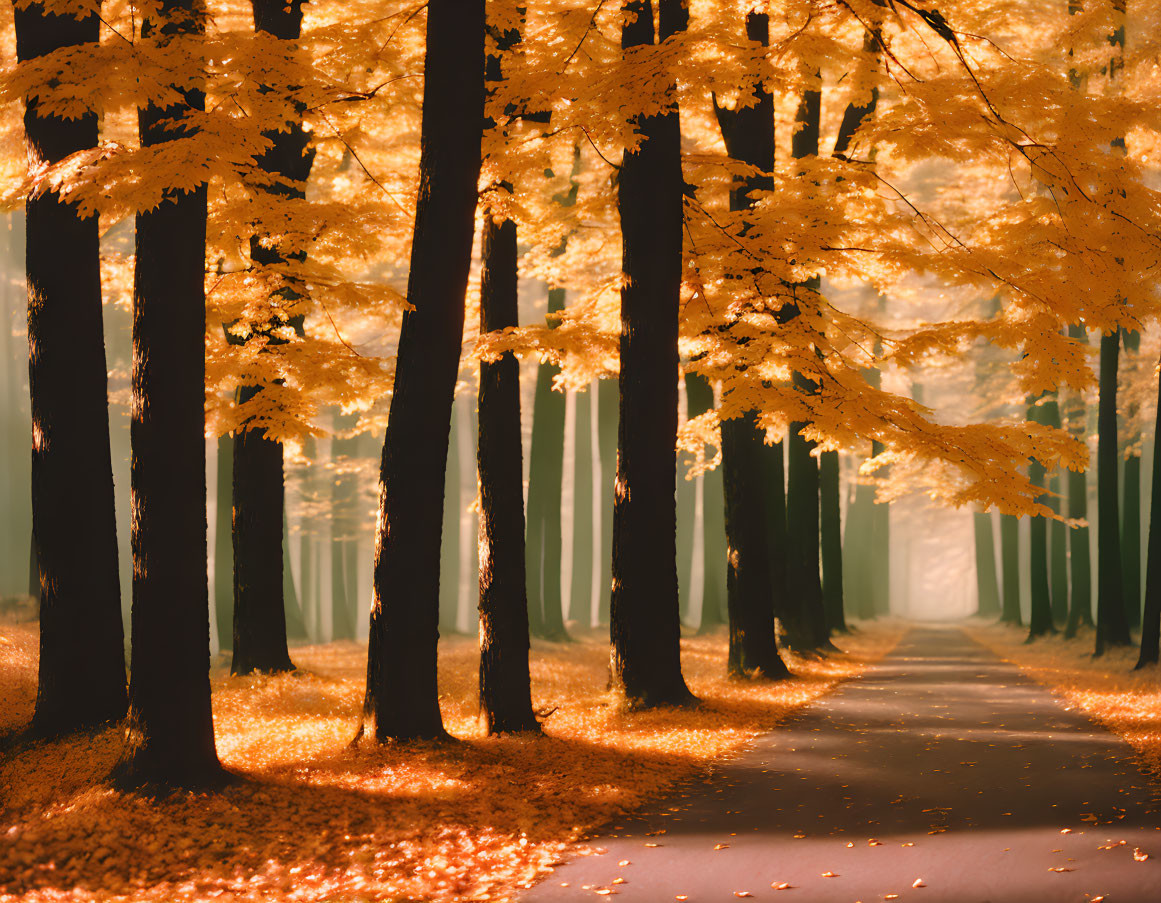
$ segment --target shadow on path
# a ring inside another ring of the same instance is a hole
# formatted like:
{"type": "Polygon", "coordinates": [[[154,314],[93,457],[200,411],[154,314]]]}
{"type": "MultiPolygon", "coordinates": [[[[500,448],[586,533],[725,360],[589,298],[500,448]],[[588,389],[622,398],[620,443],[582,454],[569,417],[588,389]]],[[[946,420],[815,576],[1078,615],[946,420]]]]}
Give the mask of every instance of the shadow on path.
{"type": "Polygon", "coordinates": [[[1145,777],[1132,764],[1130,747],[1078,713],[1067,711],[1054,697],[955,628],[917,627],[878,666],[810,707],[701,782],[617,824],[610,834],[592,841],[602,853],[562,866],[524,897],[526,901],[576,900],[604,888],[633,901],[727,901],[746,891],[755,898],[816,903],[870,903],[886,899],[950,903],[1090,901],[1102,896],[1110,903],[1161,902],[1161,817],[1145,777]],[[1150,855],[1144,862],[1133,858],[1135,848],[1150,855]]]}

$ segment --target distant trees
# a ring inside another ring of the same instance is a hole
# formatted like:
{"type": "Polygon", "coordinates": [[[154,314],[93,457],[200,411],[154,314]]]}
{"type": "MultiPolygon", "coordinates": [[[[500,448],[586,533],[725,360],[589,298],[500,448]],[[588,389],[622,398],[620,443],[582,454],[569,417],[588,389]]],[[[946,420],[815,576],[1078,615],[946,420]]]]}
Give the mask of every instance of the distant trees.
{"type": "MultiPolygon", "coordinates": [[[[103,336],[98,217],[83,217],[53,189],[34,193],[26,202],[29,367],[32,421],[32,510],[34,559],[39,565],[40,629],[39,681],[32,730],[38,735],[54,735],[122,718],[127,703],[103,336]]],[[[58,163],[71,154],[97,147],[98,125],[94,112],[70,119],[46,110],[36,95],[27,97],[24,122],[31,168],[58,163]]],[[[23,62],[99,41],[99,19],[94,12],[79,18],[47,12],[41,3],[15,8],[17,55],[23,62]]]]}

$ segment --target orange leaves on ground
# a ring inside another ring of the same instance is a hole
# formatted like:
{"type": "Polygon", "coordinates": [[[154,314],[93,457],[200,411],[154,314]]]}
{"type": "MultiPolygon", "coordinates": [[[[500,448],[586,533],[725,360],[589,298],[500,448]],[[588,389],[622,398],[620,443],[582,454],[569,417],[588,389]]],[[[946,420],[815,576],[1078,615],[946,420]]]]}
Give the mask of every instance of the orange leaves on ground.
{"type": "MultiPolygon", "coordinates": [[[[120,729],[9,752],[0,765],[0,873],[9,876],[4,901],[86,900],[105,896],[125,901],[263,900],[420,899],[434,901],[506,899],[550,871],[584,832],[660,793],[720,755],[727,754],[890,650],[901,632],[893,626],[870,625],[842,641],[849,653],[818,662],[793,660],[794,681],[755,684],[727,680],[725,632],[683,640],[683,665],[690,687],[704,703],[699,709],[625,714],[605,694],[608,646],[595,632],[568,646],[535,642],[531,659],[534,701],[538,708],[558,707],[541,738],[484,736],[477,718],[478,643],[472,637],[440,641],[441,705],[454,743],[349,747],[358,721],[365,677],[365,645],[338,643],[292,649],[299,672],[273,677],[228,678],[223,658],[213,672],[213,701],[218,751],[226,767],[243,778],[217,795],[178,794],[157,802],[112,790],[105,781],[123,746],[120,729]]],[[[0,624],[0,698],[13,698],[13,726],[28,722],[35,697],[36,627],[0,624]]]]}

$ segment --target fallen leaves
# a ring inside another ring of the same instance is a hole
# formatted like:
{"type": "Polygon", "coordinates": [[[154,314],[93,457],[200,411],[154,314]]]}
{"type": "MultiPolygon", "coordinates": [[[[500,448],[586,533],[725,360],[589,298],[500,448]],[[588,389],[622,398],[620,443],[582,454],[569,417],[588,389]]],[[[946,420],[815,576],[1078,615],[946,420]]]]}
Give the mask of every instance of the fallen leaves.
{"type": "Polygon", "coordinates": [[[794,888],[790,883],[785,881],[783,882],[775,882],[771,884],[771,887],[776,890],[786,890],[794,888]]]}
{"type": "Polygon", "coordinates": [[[840,876],[832,871],[827,871],[822,873],[821,872],[821,877],[828,878],[834,878],[840,876]]]}
{"type": "Polygon", "coordinates": [[[713,850],[716,851],[727,849],[731,846],[726,843],[718,843],[714,845],[713,850]]]}
{"type": "Polygon", "coordinates": [[[743,891],[734,891],[733,896],[740,898],[752,898],[753,894],[748,891],[741,890],[743,891]]]}
{"type": "Polygon", "coordinates": [[[1071,867],[1061,866],[1055,867],[1049,867],[1047,871],[1057,873],[1071,872],[1075,870],[1075,869],[1071,867]]]}
{"type": "Polygon", "coordinates": [[[925,887],[926,885],[922,878],[917,878],[912,885],[913,888],[918,888],[925,887]]]}
{"type": "Polygon", "coordinates": [[[1133,859],[1138,862],[1143,862],[1149,859],[1149,854],[1143,851],[1139,848],[1135,848],[1133,852],[1133,859]]]}

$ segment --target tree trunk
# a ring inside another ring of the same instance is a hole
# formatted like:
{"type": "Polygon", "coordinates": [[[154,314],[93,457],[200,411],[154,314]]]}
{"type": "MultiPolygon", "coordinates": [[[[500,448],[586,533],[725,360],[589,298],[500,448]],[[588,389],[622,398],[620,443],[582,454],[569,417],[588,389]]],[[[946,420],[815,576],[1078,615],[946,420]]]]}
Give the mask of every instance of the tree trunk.
{"type": "Polygon", "coordinates": [[[413,306],[404,315],[398,350],[395,383],[382,459],[365,711],[378,741],[445,737],[438,701],[437,666],[440,543],[443,492],[451,412],[463,331],[464,299],[470,268],[484,110],[484,0],[430,0],[428,11],[419,191],[408,284],[408,302],[413,306]]]}
{"type": "MultiPolygon", "coordinates": [[[[676,86],[670,85],[671,106],[664,112],[635,119],[643,138],[636,152],[624,151],[618,193],[625,279],[621,292],[620,395],[617,486],[614,506],[611,614],[612,685],[631,709],[670,704],[687,704],[693,700],[681,673],[679,604],[677,591],[675,502],[679,304],[683,259],[683,182],[676,86]]],[[[623,7],[630,17],[622,27],[622,49],[653,44],[653,0],[631,0],[623,7]]],[[[659,0],[660,40],[684,29],[689,15],[681,0],[659,0]]]]}
{"type": "Polygon", "coordinates": [[[1101,655],[1107,645],[1126,645],[1131,641],[1124,601],[1118,506],[1118,474],[1117,389],[1119,346],[1118,332],[1114,330],[1101,337],[1098,424],[1098,591],[1095,654],[1101,655]]]}
{"type": "Polygon", "coordinates": [[[1020,598],[1019,555],[1019,517],[1003,514],[1000,519],[1002,578],[1002,604],[1001,623],[1022,626],[1020,598]]]}
{"type": "Polygon", "coordinates": [[[331,576],[332,616],[332,639],[355,639],[357,635],[357,537],[360,514],[357,507],[358,489],[354,461],[357,457],[358,438],[342,438],[337,433],[353,428],[356,422],[355,416],[336,413],[333,421],[336,434],[331,443],[331,460],[336,469],[330,480],[331,576]]]}
{"type": "Polygon", "coordinates": [[[584,628],[590,627],[592,619],[592,589],[593,521],[592,500],[593,484],[592,437],[591,410],[593,394],[591,390],[575,393],[575,446],[573,488],[573,542],[572,573],[569,597],[569,618],[578,622],[584,628]]]}
{"type": "MultiPolygon", "coordinates": [[[[118,775],[123,783],[189,787],[213,785],[224,777],[216,755],[210,699],[204,417],[205,257],[207,188],[204,184],[191,192],[169,192],[158,208],[137,215],[133,327],[132,536],[134,567],[129,732],[118,775]]],[[[180,139],[188,132],[175,124],[187,111],[204,109],[204,94],[199,89],[181,89],[183,99],[166,110],[151,106],[138,111],[142,146],[180,139]]],[[[164,0],[159,8],[163,24],[148,20],[141,28],[145,38],[158,31],[162,47],[172,35],[204,34],[204,8],[198,0],[164,0]]]]}
{"type": "MultiPolygon", "coordinates": [[[[284,504],[282,523],[282,551],[284,563],[283,593],[287,638],[292,639],[307,640],[307,633],[303,610],[292,573],[290,553],[290,541],[288,520],[284,504]]],[[[304,576],[300,569],[300,584],[304,576]]]]}
{"type": "Polygon", "coordinates": [[[724,421],[721,426],[725,496],[725,523],[728,546],[727,594],[729,621],[728,674],[735,678],[777,679],[789,676],[789,672],[778,653],[775,635],[770,561],[767,556],[768,544],[765,496],[763,490],[763,433],[758,430],[756,413],[750,411],[745,416],[724,421]]]}
{"type": "Polygon", "coordinates": [[[821,453],[819,464],[820,494],[820,527],[823,580],[823,597],[828,626],[831,632],[849,633],[845,620],[842,573],[843,567],[841,540],[841,508],[839,462],[837,450],[821,453]]]}
{"type": "Polygon", "coordinates": [[[1154,430],[1154,448],[1146,572],[1145,593],[1139,655],[1135,668],[1139,669],[1149,665],[1157,665],[1161,656],[1161,381],[1158,390],[1159,405],[1154,430]]]}
{"type": "MultiPolygon", "coordinates": [[[[530,459],[526,561],[529,587],[529,607],[539,613],[532,619],[539,635],[549,640],[564,641],[570,639],[564,627],[561,578],[562,534],[561,506],[566,398],[564,394],[553,390],[552,385],[560,370],[554,363],[542,362],[538,368],[533,413],[530,459]]],[[[564,289],[549,289],[548,313],[554,313],[564,309],[564,289]]]]}
{"type": "Polygon", "coordinates": [[[218,437],[216,445],[216,496],[213,599],[220,652],[230,648],[233,641],[233,542],[232,535],[234,438],[231,433],[218,437]]]}
{"type": "MultiPolygon", "coordinates": [[[[123,717],[127,705],[108,411],[106,364],[102,322],[98,219],[83,219],[53,191],[26,200],[26,266],[28,297],[29,378],[32,422],[32,545],[37,566],[35,585],[40,597],[39,683],[31,729],[35,735],[53,736],[123,717]]],[[[15,9],[18,59],[26,62],[65,47],[95,44],[99,39],[99,20],[95,14],[82,19],[46,14],[41,5],[15,9]]],[[[26,99],[25,126],[30,168],[50,164],[97,144],[98,125],[95,113],[71,120],[39,115],[40,101],[35,97],[26,99]]]]}
{"type": "Polygon", "coordinates": [[[985,512],[975,512],[973,520],[978,594],[978,607],[977,614],[982,617],[999,616],[1001,609],[993,537],[992,518],[990,514],[985,512]]]}
{"type": "MultiPolygon", "coordinates": [[[[1054,632],[1050,594],[1048,566],[1047,527],[1047,518],[1040,516],[1030,518],[1030,541],[1029,545],[1031,586],[1030,591],[1030,611],[1028,640],[1054,632]]],[[[1045,467],[1033,458],[1029,466],[1031,484],[1043,490],[1045,483],[1045,467]]]]}
{"type": "MultiPolygon", "coordinates": [[[[696,512],[697,480],[686,479],[687,469],[680,455],[676,479],[677,553],[680,615],[683,626],[694,624],[691,610],[692,603],[692,582],[694,538],[699,525],[696,512]]],[[[688,418],[688,394],[687,396],[687,420],[688,418]]]]}
{"type": "Polygon", "coordinates": [[[762,455],[764,471],[762,485],[765,496],[768,542],[768,555],[770,563],[774,613],[784,627],[793,616],[795,601],[791,595],[788,580],[788,549],[786,505],[785,441],[779,441],[771,445],[763,444],[762,455]]]}
{"type": "MultiPolygon", "coordinates": [[[[283,444],[268,438],[264,430],[244,424],[234,435],[233,523],[234,583],[234,655],[231,673],[293,670],[287,649],[284,562],[281,532],[284,509],[283,444]]],[[[257,161],[263,171],[294,183],[273,185],[270,193],[303,200],[314,153],[308,149],[309,136],[300,121],[283,130],[264,133],[271,144],[257,161]]],[[[255,29],[286,41],[297,40],[301,33],[302,0],[252,0],[255,29]]],[[[275,334],[275,328],[293,324],[301,334],[303,314],[295,308],[305,293],[305,287],[289,279],[271,298],[274,310],[270,322],[253,325],[255,338],[265,337],[268,348],[286,342],[275,334]]],[[[258,265],[269,266],[305,258],[303,252],[286,253],[277,246],[264,247],[256,235],[250,239],[251,259],[258,265]]],[[[238,402],[244,403],[265,391],[261,386],[241,387],[238,402]]]]}
{"type": "Polygon", "coordinates": [[[448,457],[445,476],[440,572],[439,610],[439,629],[442,635],[455,634],[457,629],[460,582],[460,528],[465,506],[461,496],[461,475],[458,428],[455,403],[450,421],[448,457]]]}
{"type": "MultiPolygon", "coordinates": [[[[262,429],[239,430],[234,437],[233,497],[234,605],[232,674],[288,671],[295,669],[288,654],[283,588],[282,513],[284,509],[283,452],[281,444],[267,439],[262,429]]],[[[243,387],[239,399],[242,404],[256,393],[255,387],[243,387]]]]}
{"type": "MultiPolygon", "coordinates": [[[[1124,599],[1127,623],[1130,629],[1136,628],[1141,622],[1141,456],[1138,405],[1131,401],[1125,419],[1132,433],[1127,437],[1124,462],[1124,483],[1122,500],[1121,549],[1124,599]]],[[[1125,351],[1135,359],[1140,348],[1140,332],[1121,329],[1120,335],[1125,351]]]]}
{"type": "MultiPolygon", "coordinates": [[[[1088,526],[1069,528],[1069,556],[1071,591],[1066,638],[1075,637],[1080,625],[1093,626],[1091,588],[1090,538],[1088,526]]],[[[1088,520],[1088,492],[1086,471],[1068,471],[1068,515],[1071,520],[1088,520]]],[[[1078,393],[1068,396],[1069,403],[1067,420],[1069,433],[1080,442],[1085,442],[1087,434],[1087,413],[1083,398],[1078,393]]],[[[1070,327],[1069,332],[1070,337],[1087,344],[1087,331],[1081,323],[1070,327]]]]}
{"type": "MultiPolygon", "coordinates": [[[[699,633],[705,633],[726,622],[727,550],[725,536],[724,507],[724,485],[722,466],[702,475],[703,594],[699,633]]],[[[698,374],[687,373],[684,378],[687,397],[687,416],[692,419],[714,408],[714,390],[705,377],[698,374]]]]}
{"type": "MultiPolygon", "coordinates": [[[[519,362],[508,352],[497,361],[480,363],[478,465],[480,492],[480,536],[481,560],[479,575],[480,647],[480,706],[488,733],[540,730],[530,700],[528,605],[525,577],[521,431],[519,387],[519,362]]],[[[517,326],[517,230],[514,221],[497,222],[485,214],[481,295],[481,333],[517,326]]]]}

